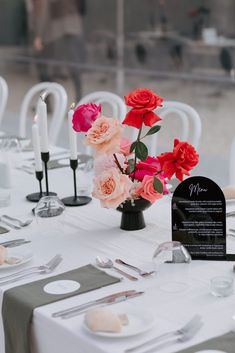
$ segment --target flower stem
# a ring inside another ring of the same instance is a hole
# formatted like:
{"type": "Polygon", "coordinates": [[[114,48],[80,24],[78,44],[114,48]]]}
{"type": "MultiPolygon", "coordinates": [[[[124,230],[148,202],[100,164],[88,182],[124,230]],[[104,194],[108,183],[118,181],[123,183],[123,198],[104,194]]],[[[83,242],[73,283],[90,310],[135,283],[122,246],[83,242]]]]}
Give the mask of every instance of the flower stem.
{"type": "Polygon", "coordinates": [[[124,173],[125,175],[124,170],[121,166],[116,155],[117,154],[113,154],[113,156],[115,160],[115,162],[117,166],[123,175],[124,173]]]}
{"type": "MultiPolygon", "coordinates": [[[[135,152],[134,165],[134,169],[133,173],[132,182],[134,182],[136,170],[137,157],[135,152]]],[[[139,142],[141,138],[142,126],[143,128],[143,122],[140,127],[136,142],[139,142]]]]}

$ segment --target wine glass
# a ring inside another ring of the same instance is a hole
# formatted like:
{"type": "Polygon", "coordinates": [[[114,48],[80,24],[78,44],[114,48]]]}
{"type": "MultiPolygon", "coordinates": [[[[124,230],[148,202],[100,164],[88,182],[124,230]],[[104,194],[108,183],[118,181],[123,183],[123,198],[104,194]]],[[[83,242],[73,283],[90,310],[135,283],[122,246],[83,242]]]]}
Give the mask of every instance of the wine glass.
{"type": "Polygon", "coordinates": [[[184,291],[188,286],[189,276],[191,257],[187,250],[180,242],[176,241],[171,241],[162,243],[158,246],[153,255],[153,261],[155,270],[156,270],[159,281],[159,288],[166,292],[170,292],[174,293],[184,291]]]}

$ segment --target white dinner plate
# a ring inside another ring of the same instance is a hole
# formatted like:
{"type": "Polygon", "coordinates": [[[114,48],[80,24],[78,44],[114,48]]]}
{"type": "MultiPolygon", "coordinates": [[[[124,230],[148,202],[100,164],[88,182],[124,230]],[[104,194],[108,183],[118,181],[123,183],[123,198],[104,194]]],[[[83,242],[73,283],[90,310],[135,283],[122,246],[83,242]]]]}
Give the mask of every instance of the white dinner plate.
{"type": "Polygon", "coordinates": [[[7,257],[14,257],[20,260],[18,262],[14,264],[9,264],[5,263],[2,265],[0,265],[0,270],[12,269],[13,268],[17,267],[30,261],[33,257],[33,253],[31,252],[26,252],[22,253],[13,251],[11,253],[9,250],[7,257]]]}
{"type": "Polygon", "coordinates": [[[128,317],[129,322],[128,325],[122,327],[122,331],[120,333],[106,332],[96,332],[92,331],[89,329],[84,321],[83,325],[86,330],[95,335],[110,338],[120,338],[132,336],[140,334],[145,332],[149,330],[153,327],[155,323],[155,319],[152,313],[148,311],[135,309],[136,310],[127,309],[127,308],[124,310],[112,310],[114,311],[118,314],[126,314],[128,317]]]}

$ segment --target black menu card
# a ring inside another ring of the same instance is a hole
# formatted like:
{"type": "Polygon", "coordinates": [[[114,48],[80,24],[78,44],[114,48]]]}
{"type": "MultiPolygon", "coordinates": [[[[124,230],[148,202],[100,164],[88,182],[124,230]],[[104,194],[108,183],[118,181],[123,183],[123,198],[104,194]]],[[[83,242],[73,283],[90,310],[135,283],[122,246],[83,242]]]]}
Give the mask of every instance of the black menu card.
{"type": "Polygon", "coordinates": [[[188,178],[177,186],[172,198],[172,240],[181,242],[191,254],[192,259],[205,260],[226,260],[226,206],[224,194],[218,185],[208,178],[200,176],[197,176],[188,178]]]}

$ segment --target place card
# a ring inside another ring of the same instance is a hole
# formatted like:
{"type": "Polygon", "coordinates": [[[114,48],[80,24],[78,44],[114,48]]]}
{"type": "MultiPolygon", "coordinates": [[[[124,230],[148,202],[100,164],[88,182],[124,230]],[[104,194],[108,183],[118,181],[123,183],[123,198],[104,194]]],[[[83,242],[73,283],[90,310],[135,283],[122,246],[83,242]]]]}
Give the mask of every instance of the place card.
{"type": "Polygon", "coordinates": [[[178,185],[172,197],[172,240],[181,242],[187,249],[193,259],[204,260],[226,260],[226,206],[224,194],[220,188],[215,182],[208,178],[200,176],[196,176],[188,178],[178,185]]]}

